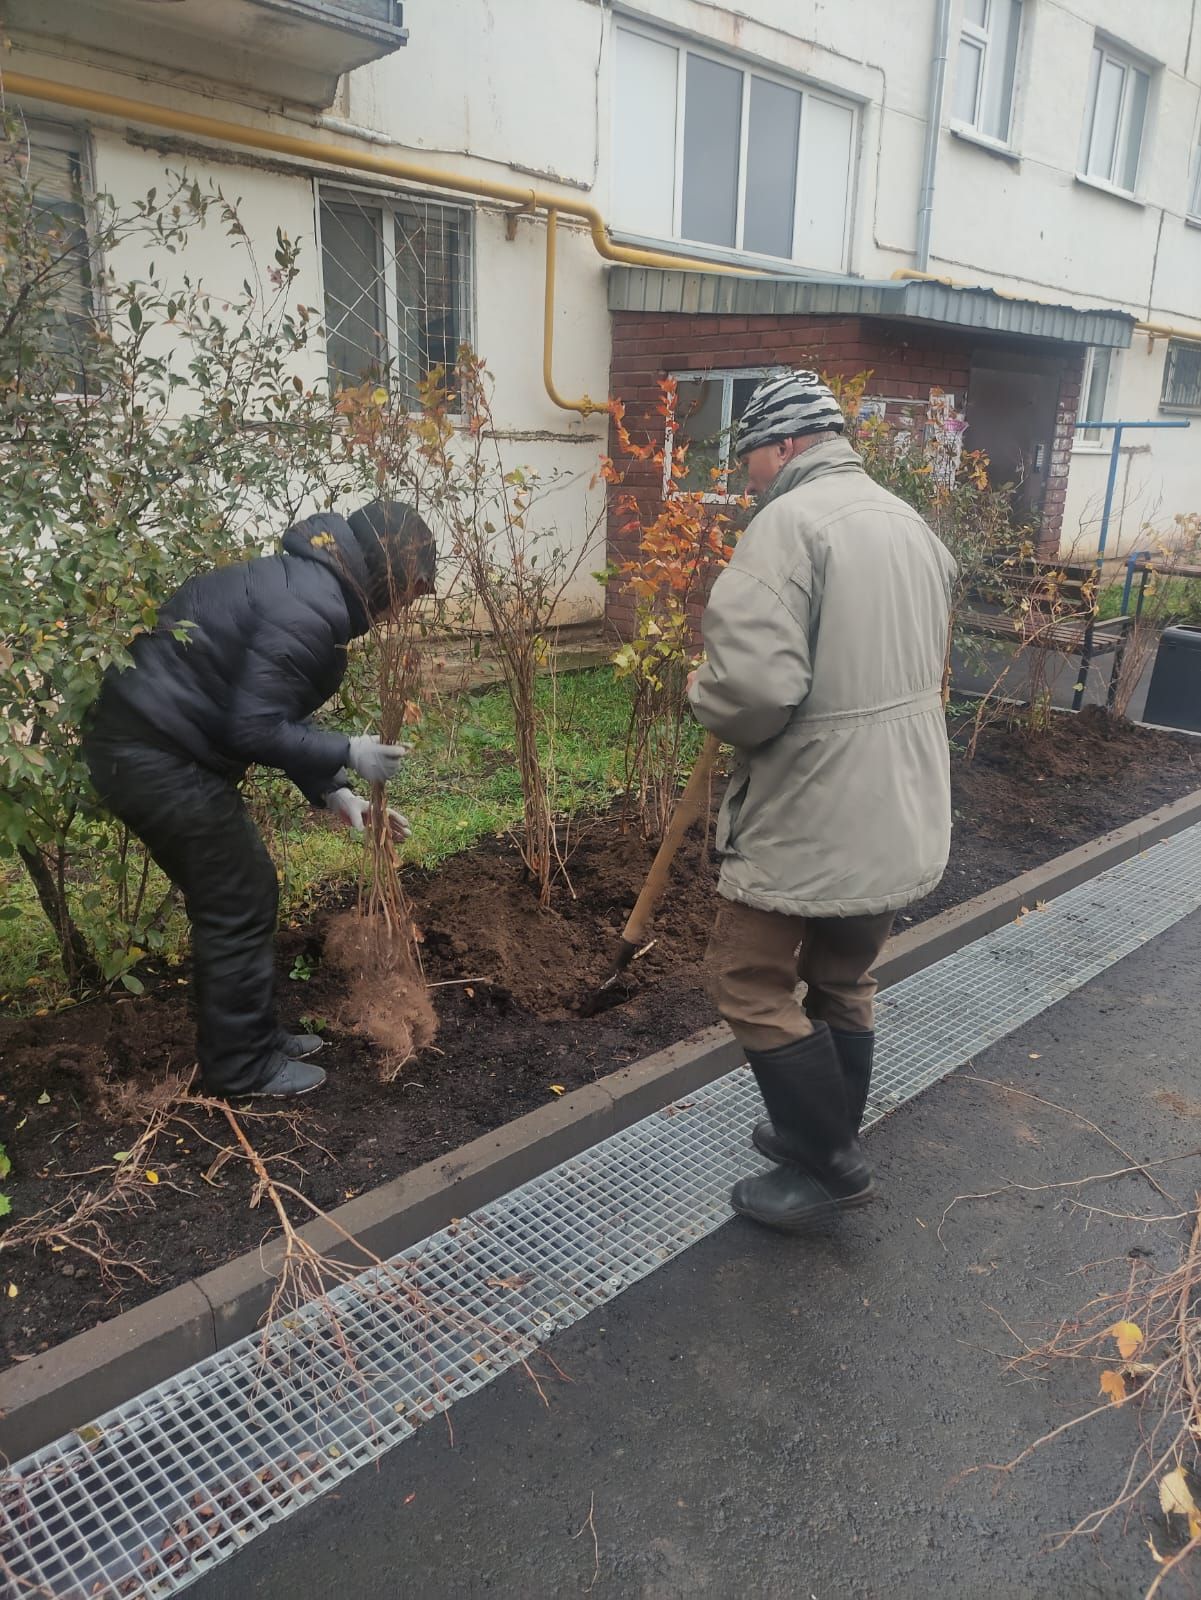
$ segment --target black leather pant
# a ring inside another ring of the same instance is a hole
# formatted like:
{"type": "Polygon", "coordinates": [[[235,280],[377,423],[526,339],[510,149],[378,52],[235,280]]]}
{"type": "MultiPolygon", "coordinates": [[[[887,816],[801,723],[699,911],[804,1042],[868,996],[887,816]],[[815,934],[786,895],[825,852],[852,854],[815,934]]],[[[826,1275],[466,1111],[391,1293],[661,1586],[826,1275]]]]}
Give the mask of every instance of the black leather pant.
{"type": "Polygon", "coordinates": [[[183,894],[192,929],[194,991],[198,1020],[198,1058],[205,1089],[223,1095],[248,1093],[266,1079],[276,1063],[273,945],[278,906],[278,883],[274,867],[234,782],[111,718],[93,725],[84,736],[84,752],[95,787],[105,805],[145,843],[153,859],[183,894]]]}

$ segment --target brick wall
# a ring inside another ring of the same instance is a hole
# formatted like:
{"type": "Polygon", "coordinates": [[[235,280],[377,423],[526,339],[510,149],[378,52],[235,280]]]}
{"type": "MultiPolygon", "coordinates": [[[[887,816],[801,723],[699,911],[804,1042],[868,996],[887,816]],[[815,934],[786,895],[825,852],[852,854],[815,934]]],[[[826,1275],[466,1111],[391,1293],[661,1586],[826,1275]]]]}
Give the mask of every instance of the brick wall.
{"type": "MultiPolygon", "coordinates": [[[[638,440],[660,432],[658,380],[662,375],[738,367],[809,366],[828,374],[850,377],[870,368],[874,373],[867,392],[901,400],[924,401],[934,386],[951,391],[961,406],[967,391],[972,340],[945,330],[858,317],[665,315],[618,312],[612,318],[613,346],[610,392],[626,404],[626,425],[638,440]]],[[[609,559],[624,560],[637,553],[637,534],[622,534],[614,508],[619,496],[636,496],[642,516],[652,518],[661,494],[661,479],[652,465],[632,467],[622,487],[611,491],[609,559]]],[[[610,585],[606,619],[618,633],[629,633],[633,623],[633,599],[610,585]]],[[[615,436],[610,449],[619,454],[615,436]]]]}
{"type": "MultiPolygon", "coordinates": [[[[982,347],[979,334],[865,317],[775,316],[727,316],[615,312],[612,319],[613,351],[609,392],[626,403],[626,425],[637,439],[659,434],[658,380],[663,375],[742,367],[806,366],[847,378],[871,369],[867,394],[923,403],[933,387],[953,393],[960,410],[967,400],[973,351],[982,347]]],[[[1049,556],[1057,553],[1062,529],[1073,430],[1080,398],[1084,352],[1061,346],[1061,372],[1056,421],[1038,547],[1049,556]]],[[[630,469],[623,488],[611,490],[609,549],[611,561],[635,555],[638,536],[621,532],[614,505],[620,495],[635,495],[644,520],[654,516],[662,481],[651,465],[630,469]]],[[[633,623],[633,600],[611,584],[606,617],[617,632],[628,633],[633,623]]],[[[1044,346],[1039,353],[1040,366],[1056,348],[1044,346]]],[[[615,436],[610,449],[619,454],[615,436]]]]}
{"type": "Polygon", "coordinates": [[[1049,558],[1057,557],[1060,547],[1073,441],[1080,400],[1085,356],[1083,350],[1064,353],[1057,408],[1055,432],[1042,507],[1042,519],[1038,540],[1039,553],[1049,558]]]}

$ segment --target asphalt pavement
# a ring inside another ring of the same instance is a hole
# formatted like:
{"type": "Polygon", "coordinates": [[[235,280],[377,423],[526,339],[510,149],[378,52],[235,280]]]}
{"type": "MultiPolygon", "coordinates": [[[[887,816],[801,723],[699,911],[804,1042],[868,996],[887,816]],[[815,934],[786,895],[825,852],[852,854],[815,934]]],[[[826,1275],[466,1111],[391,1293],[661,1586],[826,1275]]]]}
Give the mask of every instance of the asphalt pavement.
{"type": "MultiPolygon", "coordinates": [[[[1131,1250],[1155,1250],[1171,1265],[1177,1234],[1079,1210],[1061,1189],[956,1201],[1013,1183],[1036,1186],[1122,1167],[1112,1147],[1068,1111],[1087,1117],[1140,1159],[1179,1155],[1201,1146],[1201,916],[1189,918],[883,1122],[868,1138],[883,1189],[879,1204],[818,1236],[793,1241],[735,1220],[555,1340],[531,1376],[516,1368],[271,1532],[188,1591],[200,1600],[352,1599],[599,1596],[623,1600],[845,1600],[1133,1600],[1156,1576],[1146,1537],[1167,1543],[1161,1516],[1110,1521],[1098,1536],[1057,1544],[1057,1536],[1115,1495],[1138,1440],[1133,1407],[1112,1410],[1005,1474],[989,1469],[1096,1403],[1096,1372],[1059,1364],[1040,1377],[1008,1370],[1021,1338],[1036,1342],[1103,1288],[1125,1280],[1131,1250]]],[[[1093,1205],[1144,1216],[1163,1207],[1144,1177],[1130,1176],[1088,1188],[1093,1205]]],[[[1163,1182],[1189,1203],[1201,1180],[1196,1158],[1167,1169],[1163,1182]]],[[[1163,1600],[1201,1594],[1201,1570],[1164,1587],[1163,1600]]]]}

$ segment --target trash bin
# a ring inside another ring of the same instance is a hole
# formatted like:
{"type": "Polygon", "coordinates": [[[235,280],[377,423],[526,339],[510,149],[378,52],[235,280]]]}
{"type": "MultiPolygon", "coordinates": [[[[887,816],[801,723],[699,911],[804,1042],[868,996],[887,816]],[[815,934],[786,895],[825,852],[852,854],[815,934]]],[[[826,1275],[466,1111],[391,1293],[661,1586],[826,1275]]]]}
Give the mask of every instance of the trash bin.
{"type": "Polygon", "coordinates": [[[1146,723],[1193,732],[1201,732],[1201,628],[1181,625],[1167,628],[1164,632],[1159,645],[1143,717],[1146,723]]]}

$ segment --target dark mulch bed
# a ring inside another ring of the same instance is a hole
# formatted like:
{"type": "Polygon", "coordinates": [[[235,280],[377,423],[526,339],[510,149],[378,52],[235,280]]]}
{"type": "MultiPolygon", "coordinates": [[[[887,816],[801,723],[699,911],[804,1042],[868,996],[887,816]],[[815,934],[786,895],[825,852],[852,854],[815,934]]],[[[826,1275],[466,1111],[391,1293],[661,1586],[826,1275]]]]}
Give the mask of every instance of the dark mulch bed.
{"type": "MultiPolygon", "coordinates": [[[[385,1084],[378,1051],[338,1025],[343,983],[320,959],[327,912],[279,937],[280,1013],[293,1026],[303,1017],[324,1019],[329,1085],[287,1119],[251,1124],[263,1152],[291,1151],[298,1165],[290,1179],[326,1209],[715,1021],[701,986],[700,961],[713,911],[715,868],[707,850],[695,841],[684,852],[657,920],[658,942],[638,965],[631,998],[587,1021],[574,1008],[604,972],[653,852],[607,817],[588,824],[569,865],[574,898],[562,890],[551,912],[538,912],[510,845],[488,842],[409,884],[441,1024],[435,1049],[385,1084]],[[312,967],[307,981],[289,975],[312,967]]],[[[185,980],[174,974],[145,996],[104,999],[44,1018],[16,1018],[0,1023],[0,1138],[10,1150],[13,1218],[33,1214],[73,1189],[93,1188],[136,1136],[149,1088],[193,1062],[185,980]]],[[[954,760],[956,827],[951,866],[940,890],[905,918],[914,923],[1201,786],[1201,744],[1085,716],[1056,719],[1053,736],[1030,746],[1002,728],[987,731],[973,765],[954,760]]],[[[5,1303],[0,1360],[19,1360],[256,1245],[271,1228],[265,1206],[251,1207],[253,1177],[235,1160],[210,1173],[217,1145],[230,1144],[229,1128],[217,1114],[193,1111],[161,1134],[150,1164],[160,1181],[136,1185],[137,1206],[108,1224],[115,1251],[139,1261],[146,1276],[106,1283],[95,1260],[76,1249],[0,1248],[0,1290],[18,1289],[5,1303]]]]}

